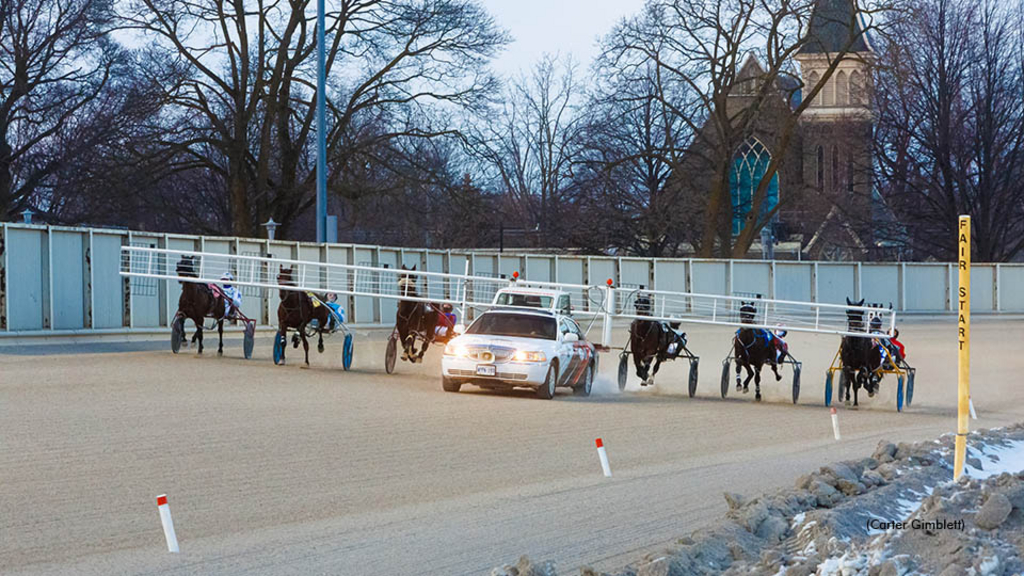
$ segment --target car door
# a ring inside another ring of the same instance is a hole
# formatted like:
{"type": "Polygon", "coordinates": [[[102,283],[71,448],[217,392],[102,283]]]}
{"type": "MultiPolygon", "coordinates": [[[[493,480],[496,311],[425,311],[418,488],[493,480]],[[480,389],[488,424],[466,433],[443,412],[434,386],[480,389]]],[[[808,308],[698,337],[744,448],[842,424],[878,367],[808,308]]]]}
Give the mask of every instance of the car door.
{"type": "Polygon", "coordinates": [[[565,320],[570,332],[577,335],[578,340],[572,344],[573,363],[574,367],[571,384],[578,382],[581,375],[591,359],[590,351],[590,347],[586,341],[582,330],[573,318],[566,318],[565,320]]]}
{"type": "Polygon", "coordinates": [[[576,350],[575,343],[566,341],[566,336],[573,333],[569,322],[564,318],[560,318],[558,323],[559,329],[559,385],[567,385],[578,367],[578,359],[576,355],[576,350]]]}

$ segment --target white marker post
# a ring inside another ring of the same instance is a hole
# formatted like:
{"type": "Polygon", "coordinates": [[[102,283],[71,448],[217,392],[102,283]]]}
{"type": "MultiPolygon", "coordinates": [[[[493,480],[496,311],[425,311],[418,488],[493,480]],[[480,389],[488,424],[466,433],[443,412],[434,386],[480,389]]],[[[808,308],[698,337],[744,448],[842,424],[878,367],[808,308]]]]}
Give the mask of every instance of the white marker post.
{"type": "Polygon", "coordinates": [[[834,434],[835,440],[839,441],[841,438],[838,422],[838,418],[836,408],[832,407],[830,410],[832,423],[834,434]]]}
{"type": "Polygon", "coordinates": [[[169,552],[174,553],[179,553],[179,547],[173,525],[166,494],[157,496],[158,508],[169,552]]]}
{"type": "Polygon", "coordinates": [[[977,415],[973,404],[973,400],[969,397],[969,411],[972,419],[977,420],[977,415]]]}
{"type": "Polygon", "coordinates": [[[596,445],[603,471],[605,477],[611,477],[612,475],[609,462],[606,451],[601,438],[596,438],[596,445]]]}

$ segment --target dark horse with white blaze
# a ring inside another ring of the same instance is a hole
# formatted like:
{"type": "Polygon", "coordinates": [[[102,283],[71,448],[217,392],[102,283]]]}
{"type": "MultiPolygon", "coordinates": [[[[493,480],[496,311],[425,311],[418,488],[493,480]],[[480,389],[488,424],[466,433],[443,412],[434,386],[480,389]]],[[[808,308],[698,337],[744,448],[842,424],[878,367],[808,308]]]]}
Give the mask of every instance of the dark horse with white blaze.
{"type": "MultiPolygon", "coordinates": [[[[223,355],[223,324],[226,298],[221,292],[213,290],[207,284],[187,281],[181,281],[182,289],[178,305],[178,315],[183,316],[181,329],[183,333],[183,327],[184,318],[192,319],[196,327],[196,331],[190,340],[194,344],[198,339],[198,353],[202,354],[204,349],[203,342],[203,325],[204,319],[210,317],[216,320],[219,338],[218,355],[223,355]]],[[[185,255],[177,264],[176,268],[178,276],[187,277],[198,277],[199,257],[185,255]]]]}
{"type": "MultiPolygon", "coordinates": [[[[278,338],[286,338],[288,328],[296,331],[292,339],[293,347],[297,349],[300,338],[304,349],[305,357],[304,367],[309,368],[309,346],[306,336],[306,327],[313,319],[317,320],[318,348],[319,353],[324,352],[323,335],[324,329],[328,326],[330,313],[325,305],[315,305],[312,298],[305,292],[300,290],[281,289],[278,311],[278,321],[279,327],[278,338]]],[[[284,286],[295,286],[293,269],[281,266],[277,279],[278,284],[284,286]]],[[[286,346],[282,345],[280,349],[281,356],[280,361],[281,366],[285,363],[285,351],[286,346]]]]}
{"type": "MultiPolygon", "coordinates": [[[[739,328],[734,337],[734,356],[736,367],[736,390],[748,393],[749,382],[753,378],[755,382],[755,400],[759,401],[762,399],[760,387],[761,378],[760,373],[764,364],[770,365],[778,381],[783,379],[778,371],[778,364],[781,359],[777,357],[777,348],[772,340],[773,336],[763,329],[747,328],[739,328]],[[741,385],[740,367],[747,369],[747,376],[741,385]]],[[[741,324],[753,324],[756,314],[756,309],[753,302],[741,301],[740,316],[741,324]]]]}
{"type": "MultiPolygon", "coordinates": [[[[403,348],[402,359],[416,363],[421,362],[423,356],[434,337],[436,324],[438,323],[439,311],[433,306],[421,301],[399,300],[396,315],[396,326],[403,348]],[[418,334],[423,342],[422,348],[417,353],[415,345],[418,334]]],[[[420,298],[416,285],[416,280],[409,274],[401,274],[398,281],[399,293],[402,298],[420,298]]],[[[401,270],[410,271],[416,271],[415,265],[410,269],[403,265],[401,270]]]]}
{"type": "MultiPolygon", "coordinates": [[[[642,319],[634,319],[630,326],[630,346],[637,375],[644,386],[653,385],[654,377],[657,373],[662,362],[671,358],[677,358],[684,348],[685,344],[685,336],[681,336],[682,342],[677,343],[676,349],[670,354],[669,349],[673,341],[680,337],[662,321],[642,319]],[[652,361],[654,365],[652,372],[651,367],[652,361]]],[[[652,312],[652,305],[649,295],[638,295],[635,301],[634,306],[638,316],[650,316],[652,312]]]]}
{"type": "MultiPolygon", "coordinates": [[[[869,397],[873,397],[877,390],[879,382],[875,376],[875,370],[880,367],[884,359],[884,353],[881,347],[876,345],[871,337],[843,336],[840,351],[843,379],[846,383],[844,401],[848,406],[850,402],[850,389],[853,388],[853,406],[858,407],[858,391],[862,386],[868,393],[869,397]]],[[[848,332],[867,332],[868,325],[864,318],[865,311],[849,309],[846,312],[848,320],[848,332]]],[[[851,306],[864,306],[864,299],[858,302],[854,302],[847,298],[847,304],[851,306]]]]}

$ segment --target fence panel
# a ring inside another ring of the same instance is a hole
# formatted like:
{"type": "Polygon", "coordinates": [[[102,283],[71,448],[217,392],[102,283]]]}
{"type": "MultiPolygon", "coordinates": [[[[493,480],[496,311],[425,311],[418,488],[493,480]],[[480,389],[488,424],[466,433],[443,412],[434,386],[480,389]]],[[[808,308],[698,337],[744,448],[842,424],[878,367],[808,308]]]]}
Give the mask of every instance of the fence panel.
{"type": "Polygon", "coordinates": [[[60,272],[53,275],[53,300],[55,304],[53,314],[53,328],[61,330],[86,328],[87,288],[87,271],[85,257],[88,244],[88,236],[78,231],[53,231],[50,236],[52,258],[55,265],[53,269],[60,272]]]}
{"type": "Polygon", "coordinates": [[[857,296],[856,265],[845,263],[818,263],[818,270],[817,285],[818,303],[845,304],[847,298],[853,299],[857,296]]]}
{"type": "Polygon", "coordinates": [[[704,261],[694,260],[692,263],[692,275],[691,280],[692,292],[703,294],[726,295],[729,289],[728,270],[728,263],[721,261],[704,261]]]}
{"type": "Polygon", "coordinates": [[[771,297],[771,285],[770,262],[763,262],[735,261],[732,267],[732,285],[731,292],[736,293],[755,293],[767,298],[771,297]]]}
{"type": "Polygon", "coordinates": [[[905,269],[904,287],[907,310],[941,312],[947,310],[947,293],[948,267],[944,264],[908,264],[905,269]]]}
{"type": "Polygon", "coordinates": [[[879,303],[886,307],[891,303],[894,309],[899,309],[900,304],[899,281],[899,264],[863,264],[861,268],[861,295],[867,303],[879,303]]]}
{"type": "Polygon", "coordinates": [[[777,262],[775,273],[775,299],[809,302],[813,299],[812,289],[813,281],[813,265],[809,263],[793,263],[777,262]]]}
{"type": "Polygon", "coordinates": [[[9,227],[6,240],[7,260],[7,280],[8,326],[11,331],[40,330],[50,327],[44,311],[47,295],[46,260],[48,249],[45,229],[35,228],[19,228],[9,227]]]}

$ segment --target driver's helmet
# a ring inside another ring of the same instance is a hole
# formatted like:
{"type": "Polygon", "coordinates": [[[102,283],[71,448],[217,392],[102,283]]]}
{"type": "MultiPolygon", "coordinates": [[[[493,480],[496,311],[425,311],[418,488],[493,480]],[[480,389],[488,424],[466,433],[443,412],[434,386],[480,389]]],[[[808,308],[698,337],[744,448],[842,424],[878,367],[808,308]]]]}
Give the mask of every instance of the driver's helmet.
{"type": "Polygon", "coordinates": [[[225,287],[231,287],[231,284],[229,282],[233,281],[234,279],[233,275],[229,272],[224,272],[220,278],[220,280],[225,282],[225,287]]]}
{"type": "Polygon", "coordinates": [[[452,305],[448,303],[444,303],[441,308],[444,313],[446,314],[451,313],[453,309],[452,305]]]}
{"type": "Polygon", "coordinates": [[[872,331],[880,331],[882,324],[881,318],[878,316],[873,316],[870,321],[870,327],[872,331]]]}
{"type": "Polygon", "coordinates": [[[784,338],[788,333],[788,332],[781,323],[776,325],[775,333],[777,337],[784,338]]]}

